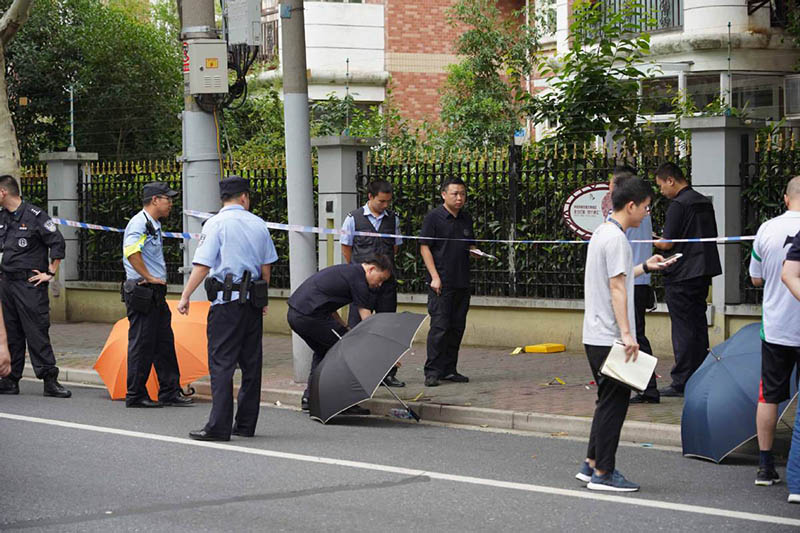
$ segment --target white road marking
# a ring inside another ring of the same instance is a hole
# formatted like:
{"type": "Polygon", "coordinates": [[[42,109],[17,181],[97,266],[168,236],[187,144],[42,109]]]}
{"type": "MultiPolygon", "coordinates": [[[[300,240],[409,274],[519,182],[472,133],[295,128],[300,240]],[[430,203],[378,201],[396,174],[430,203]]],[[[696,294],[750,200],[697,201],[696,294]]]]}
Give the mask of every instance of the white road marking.
{"type": "Polygon", "coordinates": [[[0,419],[29,422],[65,428],[164,442],[281,459],[367,470],[410,476],[426,476],[432,479],[458,483],[522,491],[643,507],[713,516],[800,527],[800,519],[744,512],[726,509],[676,503],[633,497],[626,497],[538,485],[451,474],[362,462],[298,454],[240,446],[219,442],[194,441],[190,439],[49,419],[4,413],[0,412],[0,419]]]}

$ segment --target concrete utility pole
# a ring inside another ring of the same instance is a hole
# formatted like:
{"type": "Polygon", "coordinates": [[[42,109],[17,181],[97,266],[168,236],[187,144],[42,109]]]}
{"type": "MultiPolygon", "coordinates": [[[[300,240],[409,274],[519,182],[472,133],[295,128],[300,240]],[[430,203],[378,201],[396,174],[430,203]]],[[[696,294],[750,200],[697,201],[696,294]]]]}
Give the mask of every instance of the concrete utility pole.
{"type": "MultiPolygon", "coordinates": [[[[219,194],[218,183],[221,179],[219,157],[217,149],[215,124],[213,114],[202,111],[189,91],[189,72],[184,67],[184,109],[182,115],[183,177],[183,203],[184,209],[210,212],[219,210],[219,194]]],[[[198,39],[218,39],[215,21],[214,0],[177,0],[181,19],[181,39],[185,55],[189,44],[198,39]]],[[[202,230],[200,219],[183,215],[183,232],[198,233],[202,230]]],[[[197,240],[188,240],[184,246],[184,266],[190,265],[198,244],[197,240]]],[[[199,290],[192,295],[192,300],[203,300],[205,295],[199,290]]],[[[184,274],[184,283],[188,278],[191,270],[187,268],[184,274]]]]}
{"type": "MultiPolygon", "coordinates": [[[[306,56],[303,0],[285,0],[280,6],[284,105],[287,184],[288,223],[307,226],[314,226],[313,181],[312,174],[306,56]]],[[[315,235],[310,233],[289,232],[290,258],[290,284],[292,292],[306,279],[316,272],[316,256],[315,235]]],[[[293,333],[293,364],[295,381],[301,382],[307,378],[310,367],[311,351],[297,335],[293,333]]]]}

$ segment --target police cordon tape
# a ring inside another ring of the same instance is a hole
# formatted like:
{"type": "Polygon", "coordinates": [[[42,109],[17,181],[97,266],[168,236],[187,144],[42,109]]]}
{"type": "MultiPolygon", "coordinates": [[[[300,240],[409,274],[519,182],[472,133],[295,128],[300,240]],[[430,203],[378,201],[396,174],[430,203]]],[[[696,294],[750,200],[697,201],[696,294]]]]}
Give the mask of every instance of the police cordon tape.
{"type": "MultiPolygon", "coordinates": [[[[305,233],[313,233],[327,235],[347,235],[388,238],[398,238],[408,240],[449,240],[479,242],[483,243],[560,245],[567,244],[587,244],[589,240],[513,240],[491,239],[454,239],[439,237],[431,237],[411,236],[399,234],[388,234],[373,232],[354,231],[350,232],[340,229],[322,228],[311,226],[266,222],[267,228],[283,231],[291,231],[305,233]]],[[[700,243],[707,242],[720,244],[741,242],[754,240],[756,236],[732,236],[728,237],[673,239],[631,240],[632,243],[652,243],[656,242],[673,243],[700,243]]],[[[75,221],[54,217],[50,219],[58,224],[77,228],[124,233],[124,229],[116,228],[108,226],[75,221]]],[[[162,235],[169,238],[177,238],[187,240],[200,238],[200,234],[179,232],[166,232],[162,235]]],[[[215,214],[192,210],[183,210],[186,215],[202,219],[210,219],[215,214]]]]}

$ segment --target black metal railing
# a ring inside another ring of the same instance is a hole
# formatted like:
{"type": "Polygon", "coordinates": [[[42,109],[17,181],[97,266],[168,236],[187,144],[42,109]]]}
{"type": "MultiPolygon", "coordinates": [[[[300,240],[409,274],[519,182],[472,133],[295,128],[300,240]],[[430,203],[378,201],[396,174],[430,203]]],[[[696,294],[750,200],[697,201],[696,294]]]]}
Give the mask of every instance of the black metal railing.
{"type": "MultiPolygon", "coordinates": [[[[641,32],[665,31],[679,29],[683,27],[683,0],[636,0],[636,4],[640,7],[634,15],[628,21],[641,32]]],[[[602,0],[603,11],[609,15],[622,11],[626,5],[630,5],[632,0],[602,0]]]]}
{"type": "MultiPolygon", "coordinates": [[[[173,190],[182,192],[182,182],[180,166],[171,162],[160,165],[149,162],[128,162],[121,163],[85,165],[81,171],[78,194],[81,221],[124,229],[129,220],[142,209],[142,189],[145,183],[156,181],[166,182],[173,190]]],[[[125,276],[122,261],[123,233],[94,230],[80,230],[79,234],[79,251],[78,268],[80,280],[114,282],[123,280],[125,276]]],[[[183,274],[178,270],[183,264],[182,240],[173,238],[164,238],[164,249],[168,283],[183,283],[183,274]]],[[[174,198],[171,214],[162,223],[163,231],[181,231],[182,221],[182,194],[174,198]]]]}
{"type": "MultiPolygon", "coordinates": [[[[366,185],[370,180],[383,179],[394,185],[393,205],[401,220],[401,233],[418,236],[425,214],[442,203],[438,187],[447,177],[460,177],[467,185],[468,197],[467,208],[475,220],[476,238],[495,240],[573,240],[578,237],[566,226],[561,213],[564,202],[571,192],[588,184],[608,181],[611,172],[618,163],[631,160],[631,156],[615,158],[599,154],[578,154],[576,147],[566,147],[562,153],[527,151],[518,155],[518,171],[512,172],[511,158],[507,156],[478,159],[463,157],[411,162],[413,157],[376,157],[369,161],[359,179],[359,202],[366,201],[366,185]]],[[[586,247],[582,245],[541,245],[480,242],[479,248],[498,257],[498,261],[479,260],[472,263],[472,294],[480,296],[568,299],[583,298],[583,271],[586,247]]],[[[426,293],[424,264],[419,253],[419,240],[403,242],[397,261],[397,275],[401,293],[426,293]]],[[[675,153],[633,155],[643,177],[651,179],[653,170],[662,162],[675,159],[675,153]]],[[[666,202],[654,190],[653,223],[658,232],[662,226],[666,202]]],[[[689,159],[680,161],[689,174],[689,159]]],[[[660,279],[656,276],[656,285],[660,292],[660,279]]]]}
{"type": "MultiPolygon", "coordinates": [[[[790,131],[783,131],[771,137],[760,137],[757,142],[754,160],[741,164],[740,171],[742,192],[741,199],[742,235],[755,235],[759,227],[762,223],[783,213],[786,209],[783,198],[788,181],[800,173],[800,147],[795,146],[795,140],[790,131]]],[[[752,242],[745,242],[741,246],[742,267],[740,277],[740,287],[743,303],[758,304],[762,303],[763,289],[753,286],[750,280],[748,266],[751,259],[752,242]]]]}

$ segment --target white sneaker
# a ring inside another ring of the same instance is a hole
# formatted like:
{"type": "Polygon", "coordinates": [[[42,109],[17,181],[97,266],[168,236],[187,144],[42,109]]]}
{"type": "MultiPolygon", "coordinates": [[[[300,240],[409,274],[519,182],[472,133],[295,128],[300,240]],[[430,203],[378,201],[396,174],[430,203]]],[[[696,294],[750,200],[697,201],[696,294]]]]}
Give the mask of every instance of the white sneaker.
{"type": "Polygon", "coordinates": [[[800,504],[800,493],[790,493],[787,499],[788,504],[789,503],[793,503],[800,504]]]}

